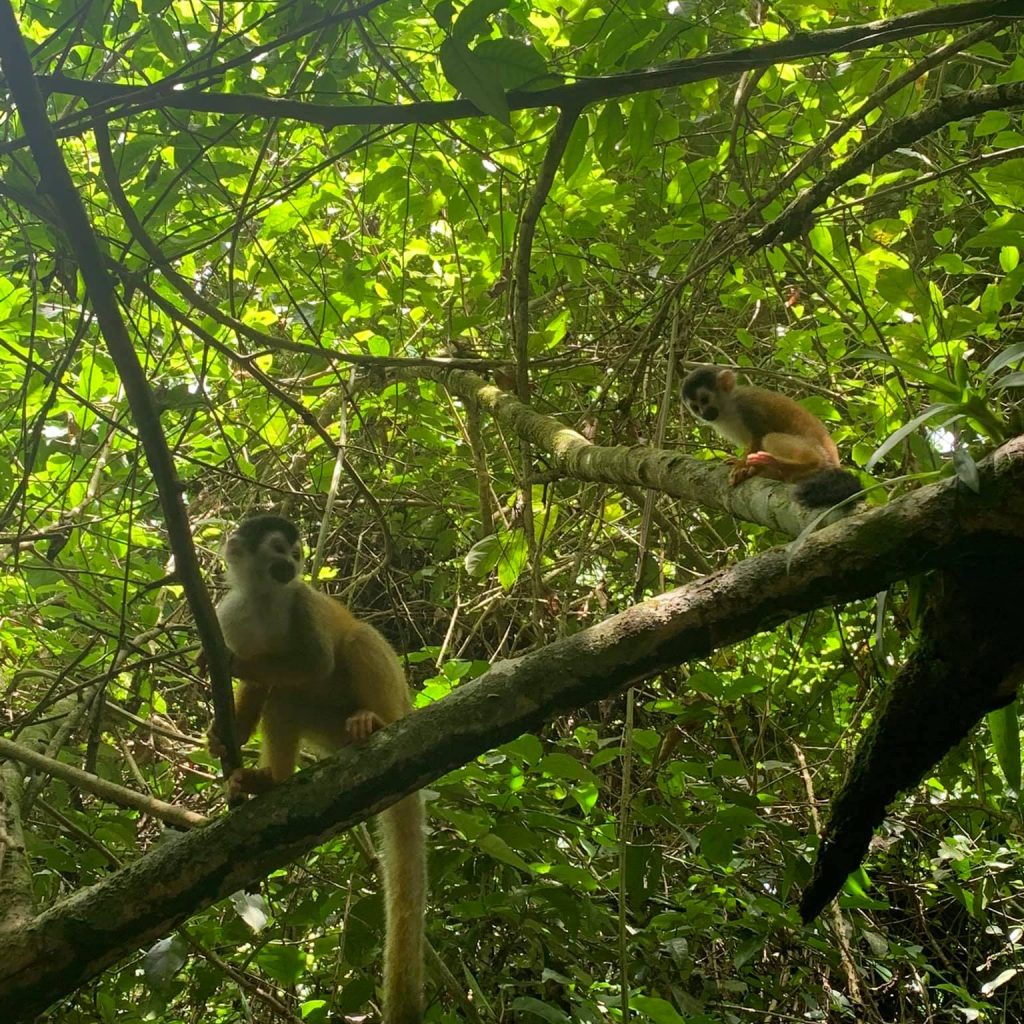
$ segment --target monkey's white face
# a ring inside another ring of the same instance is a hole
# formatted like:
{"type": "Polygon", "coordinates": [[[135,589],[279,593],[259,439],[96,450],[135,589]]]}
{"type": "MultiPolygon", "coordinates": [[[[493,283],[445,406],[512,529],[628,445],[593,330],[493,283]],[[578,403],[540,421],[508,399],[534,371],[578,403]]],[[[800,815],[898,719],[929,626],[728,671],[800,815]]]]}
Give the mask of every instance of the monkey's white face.
{"type": "Polygon", "coordinates": [[[281,531],[269,531],[261,536],[254,547],[237,533],[230,535],[225,550],[225,559],[229,584],[244,589],[264,589],[288,585],[301,579],[303,568],[302,542],[291,543],[281,531]]]}
{"type": "Polygon", "coordinates": [[[699,387],[684,396],[685,403],[690,412],[696,417],[712,423],[719,417],[721,392],[705,387],[699,387]]]}

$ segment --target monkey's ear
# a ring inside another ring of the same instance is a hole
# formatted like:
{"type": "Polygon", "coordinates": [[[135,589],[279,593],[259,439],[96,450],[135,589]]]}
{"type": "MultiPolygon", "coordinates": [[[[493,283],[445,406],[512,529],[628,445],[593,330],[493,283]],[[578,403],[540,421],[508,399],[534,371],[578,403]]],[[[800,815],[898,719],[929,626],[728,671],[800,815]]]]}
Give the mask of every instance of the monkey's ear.
{"type": "Polygon", "coordinates": [[[735,372],[730,369],[724,369],[719,371],[716,379],[716,383],[719,390],[723,392],[728,392],[732,390],[736,382],[735,372]]]}

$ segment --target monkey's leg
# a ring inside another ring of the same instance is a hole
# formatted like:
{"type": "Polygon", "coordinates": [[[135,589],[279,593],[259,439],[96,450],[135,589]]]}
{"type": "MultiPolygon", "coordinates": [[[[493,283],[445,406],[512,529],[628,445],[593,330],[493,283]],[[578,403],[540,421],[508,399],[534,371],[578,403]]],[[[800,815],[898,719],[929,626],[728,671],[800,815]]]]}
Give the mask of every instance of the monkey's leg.
{"type": "Polygon", "coordinates": [[[245,681],[241,681],[236,690],[235,699],[235,722],[238,741],[241,746],[249,740],[260,717],[270,688],[259,684],[245,681]]]}
{"type": "Polygon", "coordinates": [[[735,484],[755,475],[782,481],[792,481],[831,465],[831,461],[820,445],[797,435],[778,433],[768,433],[762,439],[761,449],[745,456],[742,463],[733,470],[732,481],[735,484]]]}
{"type": "Polygon", "coordinates": [[[256,795],[266,792],[275,784],[286,780],[293,773],[297,759],[302,730],[301,725],[289,706],[289,694],[271,690],[265,697],[262,712],[262,730],[261,767],[256,769],[240,768],[233,773],[229,781],[229,798],[246,793],[256,795]]]}
{"type": "Polygon", "coordinates": [[[379,720],[378,729],[402,717],[411,709],[408,688],[403,669],[397,655],[385,638],[374,627],[361,622],[347,640],[339,656],[344,661],[345,677],[349,682],[352,704],[357,709],[345,725],[351,731],[351,720],[358,715],[371,714],[379,720]]]}
{"type": "MultiPolygon", "coordinates": [[[[256,723],[259,719],[269,689],[261,685],[243,681],[236,688],[234,698],[234,706],[236,733],[239,745],[244,745],[251,736],[256,723]]],[[[214,729],[212,722],[207,732],[207,745],[210,752],[214,757],[222,758],[227,751],[214,729]]]]}
{"type": "Polygon", "coordinates": [[[302,730],[301,722],[291,705],[295,698],[294,694],[276,692],[272,693],[264,708],[262,726],[261,770],[268,773],[273,784],[283,781],[292,775],[296,766],[302,730]]]}

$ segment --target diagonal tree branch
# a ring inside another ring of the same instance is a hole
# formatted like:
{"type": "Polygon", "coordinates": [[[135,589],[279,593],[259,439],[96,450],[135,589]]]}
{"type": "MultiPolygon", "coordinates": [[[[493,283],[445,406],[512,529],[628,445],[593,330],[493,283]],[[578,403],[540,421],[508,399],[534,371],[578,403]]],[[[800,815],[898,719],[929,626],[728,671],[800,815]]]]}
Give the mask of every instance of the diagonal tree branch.
{"type": "Polygon", "coordinates": [[[202,815],[182,806],[169,803],[152,796],[122,786],[66,763],[58,761],[34,750],[22,743],[15,743],[0,736],[0,756],[17,761],[53,777],[62,779],[77,789],[94,794],[104,800],[135,809],[179,827],[195,827],[205,823],[207,819],[202,815]]]}
{"type": "Polygon", "coordinates": [[[211,672],[217,728],[227,749],[223,767],[228,774],[241,763],[233,725],[233,705],[226,647],[196,557],[179,478],[159,420],[159,412],[118,305],[113,279],[106,269],[106,261],[54,137],[10,0],[0,0],[0,61],[40,174],[41,187],[50,195],[79,266],[97,321],[125,390],[148,463],[158,491],[177,572],[197,626],[211,672]]]}
{"type": "Polygon", "coordinates": [[[320,762],[273,791],[210,824],[163,845],[130,866],[48,910],[15,933],[0,936],[0,1020],[25,1021],[143,943],[165,933],[191,915],[485,751],[567,711],[606,696],[670,666],[697,658],[819,606],[869,596],[896,579],[958,561],[996,534],[1024,540],[1024,437],[1019,437],[979,465],[980,493],[975,495],[954,479],[921,489],[882,508],[843,521],[809,537],[797,550],[775,549],[622,612],[593,627],[515,660],[498,664],[445,699],[418,711],[359,745],[320,762]]]}
{"type": "Polygon", "coordinates": [[[754,235],[751,244],[754,248],[787,242],[799,236],[809,225],[812,214],[837,188],[898,148],[909,146],[947,124],[975,116],[990,110],[1012,108],[1024,105],[1024,82],[1015,82],[947,96],[924,109],[890,124],[856,149],[853,154],[820,180],[805,190],[774,219],[754,235]]]}
{"type": "MultiPolygon", "coordinates": [[[[570,84],[539,90],[513,90],[507,95],[510,110],[580,106],[633,94],[667,88],[815,56],[863,50],[922,33],[995,19],[1018,19],[1024,16],[1023,0],[998,0],[933,7],[894,18],[791,35],[783,40],[672,62],[652,69],[589,78],[570,84]]],[[[105,117],[118,117],[152,108],[183,109],[215,113],[291,119],[330,128],[347,125],[392,125],[435,124],[482,114],[469,100],[350,106],[330,105],[252,95],[208,93],[197,89],[177,89],[180,80],[174,76],[153,85],[139,87],[73,79],[63,75],[41,76],[41,85],[50,92],[81,96],[94,104],[120,100],[124,106],[103,112],[105,117]]],[[[60,132],[77,133],[90,111],[57,125],[60,132]]],[[[16,141],[0,149],[1,153],[20,144],[16,141]]]]}

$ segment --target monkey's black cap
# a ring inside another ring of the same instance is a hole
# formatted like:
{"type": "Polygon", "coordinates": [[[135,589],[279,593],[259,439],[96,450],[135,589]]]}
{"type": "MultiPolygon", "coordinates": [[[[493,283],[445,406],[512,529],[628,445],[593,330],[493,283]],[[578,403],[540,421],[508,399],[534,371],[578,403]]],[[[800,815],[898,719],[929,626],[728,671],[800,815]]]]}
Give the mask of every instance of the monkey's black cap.
{"type": "Polygon", "coordinates": [[[289,544],[295,544],[299,539],[299,530],[291,521],[282,517],[271,515],[257,515],[242,520],[238,525],[233,535],[250,549],[255,549],[267,534],[277,532],[283,534],[289,544]]]}
{"type": "Polygon", "coordinates": [[[706,366],[693,370],[684,380],[682,386],[684,396],[692,396],[698,390],[702,388],[713,392],[717,386],[717,379],[720,368],[716,366],[706,366]]]}

